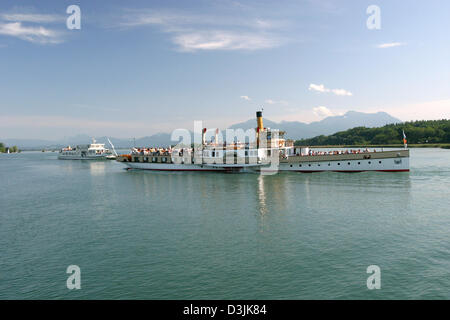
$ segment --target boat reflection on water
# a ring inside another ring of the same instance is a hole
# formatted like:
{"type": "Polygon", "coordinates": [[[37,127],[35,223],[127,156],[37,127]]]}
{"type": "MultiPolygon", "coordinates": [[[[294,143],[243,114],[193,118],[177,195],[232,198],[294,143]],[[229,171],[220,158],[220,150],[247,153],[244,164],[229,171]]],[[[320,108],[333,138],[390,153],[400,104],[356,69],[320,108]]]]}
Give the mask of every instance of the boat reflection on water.
{"type": "Polygon", "coordinates": [[[89,168],[91,175],[96,176],[98,176],[105,175],[106,163],[104,162],[99,161],[93,162],[94,161],[90,161],[86,163],[89,167],[89,168]]]}
{"type": "Polygon", "coordinates": [[[260,215],[263,217],[267,212],[266,200],[266,196],[264,186],[264,175],[260,175],[258,178],[258,186],[257,190],[258,198],[258,204],[260,215]]]}
{"type": "Polygon", "coordinates": [[[90,175],[95,176],[105,175],[106,173],[106,165],[109,165],[109,163],[105,161],[95,161],[85,160],[81,160],[79,161],[65,161],[60,163],[60,167],[61,167],[69,174],[75,173],[81,169],[82,170],[89,170],[90,174],[90,175]]]}
{"type": "Polygon", "coordinates": [[[277,223],[284,220],[283,217],[288,210],[288,206],[293,204],[288,202],[291,195],[287,182],[288,176],[287,174],[280,174],[276,175],[258,175],[256,179],[256,199],[257,203],[256,206],[258,215],[259,231],[263,232],[270,227],[270,222],[272,219],[277,220],[277,223]]]}

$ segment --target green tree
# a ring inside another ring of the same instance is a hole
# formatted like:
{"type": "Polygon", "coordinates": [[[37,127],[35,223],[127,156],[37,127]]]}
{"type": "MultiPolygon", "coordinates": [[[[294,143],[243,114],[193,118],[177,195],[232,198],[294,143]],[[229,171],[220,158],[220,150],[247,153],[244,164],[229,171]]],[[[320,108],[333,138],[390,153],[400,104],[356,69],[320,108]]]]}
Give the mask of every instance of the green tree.
{"type": "Polygon", "coordinates": [[[432,143],[450,143],[450,120],[430,120],[426,121],[416,121],[387,125],[382,127],[376,128],[357,127],[344,131],[338,132],[329,136],[320,136],[307,139],[303,139],[295,141],[295,145],[314,145],[318,146],[323,145],[358,145],[381,144],[401,144],[403,137],[403,130],[407,136],[407,140],[409,144],[432,143]]]}

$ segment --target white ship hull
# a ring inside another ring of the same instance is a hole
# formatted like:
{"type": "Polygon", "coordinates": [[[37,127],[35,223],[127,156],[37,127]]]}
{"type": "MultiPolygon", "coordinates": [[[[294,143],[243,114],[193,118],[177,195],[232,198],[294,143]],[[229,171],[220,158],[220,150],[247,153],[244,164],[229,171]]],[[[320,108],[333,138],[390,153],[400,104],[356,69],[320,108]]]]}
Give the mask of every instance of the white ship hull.
{"type": "Polygon", "coordinates": [[[88,155],[84,156],[80,155],[58,155],[58,159],[63,160],[106,160],[108,156],[104,155],[88,155]]]}
{"type": "Polygon", "coordinates": [[[394,158],[372,159],[344,160],[323,161],[307,161],[288,163],[281,162],[278,166],[257,166],[241,165],[225,166],[205,164],[186,164],[134,162],[122,162],[130,169],[134,169],[158,171],[204,171],[227,172],[272,172],[276,171],[285,172],[306,172],[304,173],[331,171],[334,172],[361,172],[368,171],[391,172],[409,172],[409,157],[394,158]]]}
{"type": "Polygon", "coordinates": [[[404,158],[390,158],[367,160],[346,160],[324,161],[315,161],[299,163],[280,163],[279,171],[302,172],[320,172],[324,171],[343,172],[361,172],[368,171],[391,172],[409,172],[409,158],[404,158]]]}
{"type": "Polygon", "coordinates": [[[226,168],[220,168],[197,164],[174,164],[170,163],[166,164],[158,163],[151,163],[129,162],[124,162],[125,165],[130,169],[152,170],[155,171],[213,171],[226,171],[226,168]]]}

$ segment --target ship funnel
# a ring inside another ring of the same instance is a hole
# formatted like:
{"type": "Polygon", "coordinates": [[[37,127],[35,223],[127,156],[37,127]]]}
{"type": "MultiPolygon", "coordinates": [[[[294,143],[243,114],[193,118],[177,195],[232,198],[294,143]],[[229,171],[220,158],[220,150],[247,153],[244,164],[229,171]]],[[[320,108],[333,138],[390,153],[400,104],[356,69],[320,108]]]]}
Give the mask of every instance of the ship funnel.
{"type": "Polygon", "coordinates": [[[264,127],[263,128],[263,124],[262,111],[257,111],[256,113],[257,121],[257,125],[258,131],[262,131],[264,127]]]}

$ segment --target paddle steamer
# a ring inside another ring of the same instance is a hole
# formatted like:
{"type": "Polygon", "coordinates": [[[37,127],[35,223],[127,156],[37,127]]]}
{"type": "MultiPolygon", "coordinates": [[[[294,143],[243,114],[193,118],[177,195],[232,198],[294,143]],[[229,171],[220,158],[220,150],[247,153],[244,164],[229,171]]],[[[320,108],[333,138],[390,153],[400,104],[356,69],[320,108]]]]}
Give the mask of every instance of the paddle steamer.
{"type": "Polygon", "coordinates": [[[258,111],[256,115],[257,119],[257,126],[255,130],[255,142],[245,142],[219,143],[216,130],[216,139],[210,143],[206,142],[206,129],[202,130],[202,142],[195,144],[193,148],[141,149],[135,149],[129,154],[117,156],[117,161],[126,165],[128,169],[137,169],[161,171],[207,171],[230,172],[276,172],[280,171],[295,172],[320,172],[325,171],[348,172],[376,171],[385,172],[409,172],[409,150],[405,148],[396,150],[355,149],[337,150],[317,149],[301,146],[294,146],[293,141],[284,138],[285,132],[263,127],[262,111],[258,111]]]}

